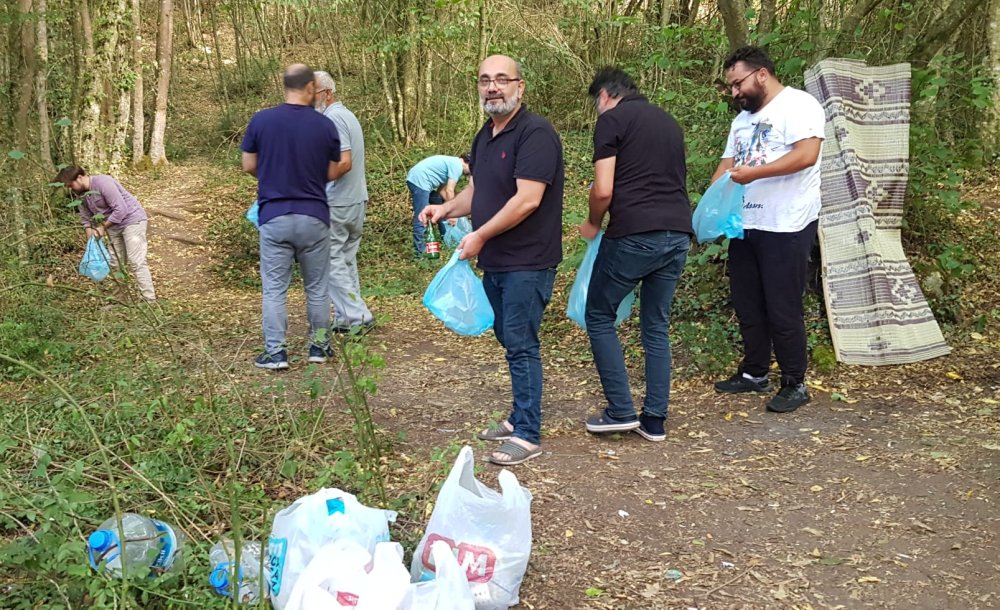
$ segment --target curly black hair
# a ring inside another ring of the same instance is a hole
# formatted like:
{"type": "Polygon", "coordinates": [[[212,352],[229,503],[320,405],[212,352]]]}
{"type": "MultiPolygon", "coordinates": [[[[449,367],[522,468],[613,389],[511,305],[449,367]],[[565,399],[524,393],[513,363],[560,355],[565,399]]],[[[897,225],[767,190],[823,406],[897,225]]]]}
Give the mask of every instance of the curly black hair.
{"type": "Polygon", "coordinates": [[[743,62],[749,67],[756,69],[766,69],[774,77],[775,71],[774,63],[763,48],[752,46],[747,46],[736,49],[725,60],[723,64],[724,71],[728,71],[731,68],[738,62],[743,62]]]}

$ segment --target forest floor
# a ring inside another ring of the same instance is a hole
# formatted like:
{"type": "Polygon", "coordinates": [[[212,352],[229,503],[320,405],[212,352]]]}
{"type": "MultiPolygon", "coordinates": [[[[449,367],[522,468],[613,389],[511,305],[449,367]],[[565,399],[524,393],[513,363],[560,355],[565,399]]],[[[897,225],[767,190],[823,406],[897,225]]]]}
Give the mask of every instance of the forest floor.
{"type": "MultiPolygon", "coordinates": [[[[521,593],[523,608],[857,608],[987,608],[1000,606],[1000,425],[1000,357],[995,340],[974,333],[953,343],[952,355],[916,365],[874,368],[839,366],[833,376],[811,378],[812,403],[789,415],[765,413],[765,397],[719,396],[706,379],[674,380],[666,443],[650,443],[633,434],[599,437],[586,433],[582,421],[602,405],[599,383],[591,362],[559,352],[556,338],[542,336],[545,373],[543,456],[512,469],[532,494],[533,552],[521,593]]],[[[437,323],[413,295],[371,298],[368,304],[382,322],[365,340],[387,362],[371,403],[378,425],[395,437],[394,456],[405,463],[426,464],[433,449],[471,442],[480,460],[490,448],[472,440],[474,432],[503,414],[511,394],[502,351],[491,335],[475,338],[457,337],[437,323]]],[[[204,231],[219,215],[243,213],[219,204],[196,161],[169,166],[155,183],[130,184],[151,215],[151,263],[160,296],[213,321],[207,329],[218,351],[234,362],[234,381],[256,387],[276,379],[286,382],[261,391],[286,392],[289,403],[309,403],[309,395],[293,391],[306,368],[302,350],[293,350],[290,371],[276,374],[255,369],[250,362],[259,343],[259,291],[226,287],[210,269],[214,256],[204,231]]],[[[289,303],[291,345],[305,345],[304,305],[300,287],[292,286],[289,303]]],[[[402,492],[431,482],[402,477],[389,487],[402,492]]],[[[483,464],[482,479],[494,486],[497,468],[483,464]]],[[[641,378],[635,377],[632,388],[641,396],[641,378]]],[[[398,265],[413,264],[400,254],[398,265]]]]}

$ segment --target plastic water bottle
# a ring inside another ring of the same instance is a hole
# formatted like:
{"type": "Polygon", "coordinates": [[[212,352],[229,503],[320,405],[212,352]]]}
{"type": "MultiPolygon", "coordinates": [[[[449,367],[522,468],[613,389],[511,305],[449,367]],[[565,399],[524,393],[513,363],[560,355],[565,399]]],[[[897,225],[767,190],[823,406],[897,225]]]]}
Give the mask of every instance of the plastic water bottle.
{"type": "MultiPolygon", "coordinates": [[[[253,603],[258,600],[261,588],[260,569],[261,546],[258,542],[246,541],[241,545],[240,564],[235,574],[236,578],[236,587],[232,586],[234,573],[233,568],[236,555],[235,544],[231,539],[225,539],[213,545],[210,551],[210,563],[212,570],[208,580],[218,594],[227,597],[231,597],[235,588],[238,593],[238,600],[242,603],[253,603]]],[[[269,579],[265,567],[265,584],[269,579]]]]}
{"type": "Polygon", "coordinates": [[[87,544],[90,563],[93,569],[98,571],[105,570],[120,578],[124,564],[129,575],[150,571],[152,576],[165,572],[178,563],[184,538],[169,524],[134,513],[123,513],[122,518],[122,531],[118,527],[118,521],[114,517],[102,523],[98,530],[89,535],[87,544]]]}

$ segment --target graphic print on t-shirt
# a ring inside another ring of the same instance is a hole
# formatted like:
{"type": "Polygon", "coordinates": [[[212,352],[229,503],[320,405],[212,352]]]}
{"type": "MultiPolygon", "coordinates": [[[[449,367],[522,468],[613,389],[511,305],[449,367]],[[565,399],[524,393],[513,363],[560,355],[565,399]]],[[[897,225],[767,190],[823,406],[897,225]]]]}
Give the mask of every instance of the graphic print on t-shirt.
{"type": "Polygon", "coordinates": [[[767,161],[767,153],[771,148],[769,138],[774,126],[768,121],[763,119],[754,124],[753,131],[749,142],[744,142],[739,135],[735,135],[735,143],[736,151],[735,165],[739,166],[743,165],[751,167],[763,166],[767,161]]]}

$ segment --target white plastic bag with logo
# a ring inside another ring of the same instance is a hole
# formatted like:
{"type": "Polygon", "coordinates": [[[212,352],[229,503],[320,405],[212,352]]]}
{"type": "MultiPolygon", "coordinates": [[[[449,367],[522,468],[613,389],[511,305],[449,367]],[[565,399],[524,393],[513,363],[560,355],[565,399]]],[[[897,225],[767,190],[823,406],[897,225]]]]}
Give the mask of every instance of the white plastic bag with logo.
{"type": "MultiPolygon", "coordinates": [[[[410,585],[403,600],[398,606],[398,610],[475,610],[475,604],[470,586],[449,545],[442,541],[436,541],[431,546],[431,555],[436,571],[434,580],[419,582],[410,585]]],[[[364,608],[372,610],[384,610],[387,606],[378,607],[365,604],[364,608]]],[[[362,610],[362,603],[356,610],[362,610]]]]}
{"type": "Polygon", "coordinates": [[[395,610],[407,594],[410,587],[408,574],[402,563],[403,549],[398,543],[384,542],[378,543],[373,554],[356,542],[349,540],[340,540],[322,547],[296,581],[288,599],[285,610],[395,610]]]}
{"type": "Polygon", "coordinates": [[[338,489],[323,489],[302,498],[275,515],[269,542],[270,591],[272,603],[277,610],[284,610],[297,580],[310,564],[318,552],[329,544],[344,540],[355,542],[369,554],[373,552],[377,543],[389,540],[388,523],[395,520],[397,513],[364,506],[353,495],[338,489]]]}
{"type": "Polygon", "coordinates": [[[514,474],[506,470],[501,471],[498,478],[502,494],[486,486],[475,478],[473,451],[467,445],[461,451],[439,494],[424,536],[415,551],[411,566],[411,579],[416,582],[434,578],[435,565],[432,546],[435,541],[443,541],[450,546],[467,578],[477,610],[504,610],[517,604],[519,588],[527,568],[531,549],[530,492],[519,484],[514,474]]]}

